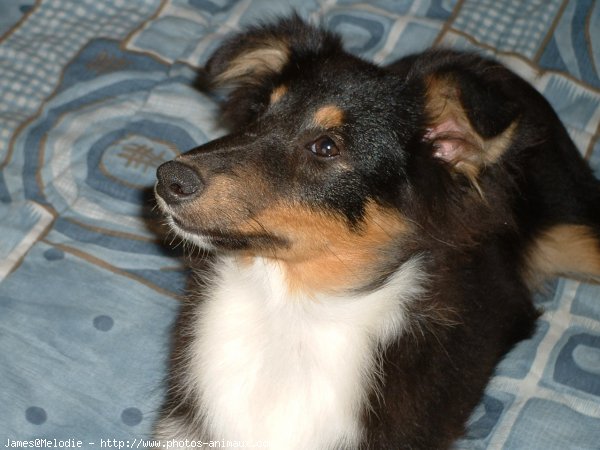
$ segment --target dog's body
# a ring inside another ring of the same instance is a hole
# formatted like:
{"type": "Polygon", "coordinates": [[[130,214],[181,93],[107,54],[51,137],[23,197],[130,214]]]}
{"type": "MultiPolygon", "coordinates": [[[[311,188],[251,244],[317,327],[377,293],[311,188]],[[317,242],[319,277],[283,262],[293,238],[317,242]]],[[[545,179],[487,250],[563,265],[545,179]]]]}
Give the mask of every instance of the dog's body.
{"type": "Polygon", "coordinates": [[[159,439],[264,442],[277,449],[395,449],[446,448],[458,437],[500,358],[517,342],[531,335],[537,315],[529,290],[545,277],[565,273],[596,279],[600,276],[600,187],[549,105],[532,87],[500,65],[473,55],[438,50],[407,58],[383,69],[345,53],[337,37],[294,18],[256,29],[227,41],[210,60],[206,71],[213,81],[233,87],[225,111],[234,133],[193,150],[158,168],[157,198],[175,233],[217,254],[202,284],[184,307],[174,357],[169,398],[155,433],[159,439]]]}

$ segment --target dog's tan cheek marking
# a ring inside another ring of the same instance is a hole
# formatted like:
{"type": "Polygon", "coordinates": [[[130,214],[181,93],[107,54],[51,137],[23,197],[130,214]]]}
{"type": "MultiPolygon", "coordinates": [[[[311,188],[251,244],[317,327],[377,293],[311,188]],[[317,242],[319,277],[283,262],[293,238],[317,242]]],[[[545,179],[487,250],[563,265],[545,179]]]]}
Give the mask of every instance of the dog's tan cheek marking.
{"type": "Polygon", "coordinates": [[[373,279],[382,260],[387,258],[386,250],[394,243],[406,236],[409,231],[408,223],[397,213],[369,203],[367,207],[364,221],[359,230],[352,230],[343,218],[312,210],[299,206],[281,206],[270,208],[257,219],[265,228],[286,239],[292,244],[288,247],[262,256],[275,258],[284,269],[290,291],[308,294],[338,292],[360,287],[373,279]]]}
{"type": "Polygon", "coordinates": [[[342,126],[344,123],[344,113],[342,109],[334,105],[325,105],[327,106],[320,107],[315,113],[312,120],[314,126],[326,129],[336,128],[342,126]]]}
{"type": "Polygon", "coordinates": [[[285,85],[281,85],[277,87],[271,92],[270,99],[270,104],[272,104],[276,103],[281,100],[283,96],[287,93],[288,89],[285,85]]]}
{"type": "Polygon", "coordinates": [[[527,266],[525,276],[529,284],[534,287],[547,277],[559,275],[571,275],[589,281],[600,282],[600,242],[591,229],[584,225],[561,224],[553,227],[541,234],[530,247],[527,252],[527,266]]]}

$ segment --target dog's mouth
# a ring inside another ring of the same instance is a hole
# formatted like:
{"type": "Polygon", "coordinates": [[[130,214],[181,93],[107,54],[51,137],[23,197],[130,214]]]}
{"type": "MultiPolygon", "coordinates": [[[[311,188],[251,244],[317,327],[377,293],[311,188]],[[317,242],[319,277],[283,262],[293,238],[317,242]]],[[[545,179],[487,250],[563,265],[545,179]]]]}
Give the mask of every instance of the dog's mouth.
{"type": "Polygon", "coordinates": [[[286,248],[289,244],[285,239],[267,232],[242,232],[238,230],[231,229],[203,227],[195,225],[191,225],[175,211],[157,194],[157,199],[159,208],[166,218],[167,224],[172,232],[180,238],[201,248],[212,251],[217,250],[229,250],[233,251],[248,250],[261,250],[279,248],[286,248]]]}
{"type": "Polygon", "coordinates": [[[180,237],[201,247],[210,250],[228,250],[233,251],[274,249],[288,246],[286,239],[267,233],[242,233],[235,230],[209,229],[201,229],[189,227],[175,216],[171,216],[169,221],[171,225],[171,229],[180,237]]]}

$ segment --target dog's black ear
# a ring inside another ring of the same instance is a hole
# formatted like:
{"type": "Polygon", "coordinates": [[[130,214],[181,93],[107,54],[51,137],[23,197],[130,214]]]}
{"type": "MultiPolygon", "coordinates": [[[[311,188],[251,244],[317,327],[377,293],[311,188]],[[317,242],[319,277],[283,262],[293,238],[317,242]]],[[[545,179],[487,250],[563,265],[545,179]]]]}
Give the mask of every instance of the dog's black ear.
{"type": "MultiPolygon", "coordinates": [[[[502,78],[506,76],[517,81],[517,77],[501,66],[484,61],[488,71],[482,70],[481,74],[477,73],[473,66],[438,70],[427,76],[425,83],[426,95],[426,108],[428,119],[427,130],[423,140],[431,143],[433,148],[433,156],[447,162],[453,170],[466,176],[474,186],[478,187],[477,179],[482,169],[498,162],[511,145],[518,125],[519,105],[506,91],[506,84],[502,78]],[[494,71],[501,75],[494,77],[494,71]]],[[[473,63],[481,63],[481,60],[474,59],[473,63]]]]}
{"type": "Polygon", "coordinates": [[[290,56],[289,40],[286,34],[270,28],[257,28],[231,38],[220,47],[207,62],[206,71],[211,83],[216,86],[235,86],[249,84],[259,84],[267,77],[279,73],[285,65],[289,62],[290,56]]]}
{"type": "Polygon", "coordinates": [[[300,58],[313,54],[318,54],[339,51],[342,47],[339,37],[304,21],[299,15],[295,14],[290,17],[282,19],[270,25],[264,25],[250,28],[245,32],[237,35],[224,42],[207,62],[206,71],[213,83],[220,85],[256,84],[261,82],[267,77],[280,73],[285,66],[294,58],[300,58]]]}
{"type": "Polygon", "coordinates": [[[253,120],[285,87],[285,69],[298,67],[305,61],[309,61],[319,56],[325,56],[342,50],[342,45],[338,36],[330,33],[321,28],[308,24],[296,14],[272,24],[253,27],[242,33],[232,37],[220,46],[206,64],[205,73],[209,86],[229,88],[227,100],[223,106],[224,119],[234,128],[243,126],[253,120]]]}

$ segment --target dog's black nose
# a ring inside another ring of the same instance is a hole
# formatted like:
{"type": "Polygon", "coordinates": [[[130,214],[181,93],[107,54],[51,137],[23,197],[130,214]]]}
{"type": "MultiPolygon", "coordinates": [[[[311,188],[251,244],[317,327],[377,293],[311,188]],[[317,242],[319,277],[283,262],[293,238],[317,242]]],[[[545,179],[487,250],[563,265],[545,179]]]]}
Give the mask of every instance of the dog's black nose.
{"type": "Polygon", "coordinates": [[[177,161],[169,161],[158,167],[157,172],[158,183],[157,186],[157,193],[167,202],[177,202],[193,198],[201,192],[203,187],[203,182],[198,173],[192,168],[187,165],[177,161]]]}

